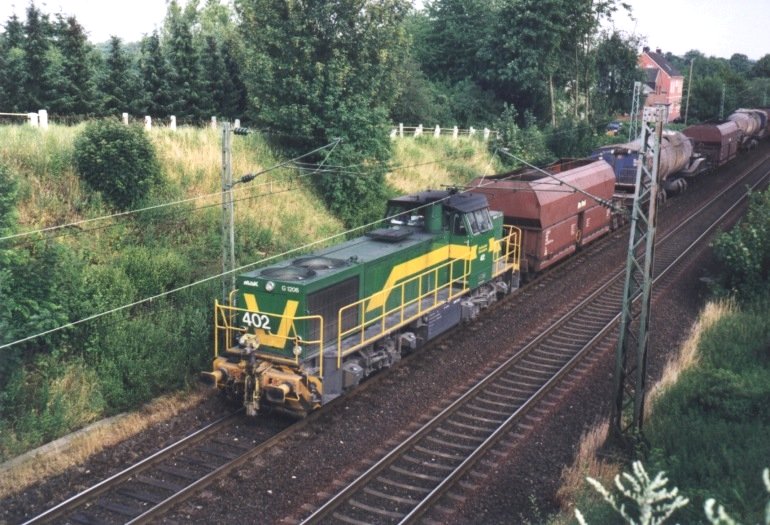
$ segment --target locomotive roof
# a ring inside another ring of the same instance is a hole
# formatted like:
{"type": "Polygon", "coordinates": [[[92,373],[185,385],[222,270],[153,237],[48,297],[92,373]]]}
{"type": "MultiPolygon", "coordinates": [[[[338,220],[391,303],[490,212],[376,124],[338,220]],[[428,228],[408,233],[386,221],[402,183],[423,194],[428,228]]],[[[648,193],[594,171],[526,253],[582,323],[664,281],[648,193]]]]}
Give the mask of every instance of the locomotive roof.
{"type": "Polygon", "coordinates": [[[240,278],[269,280],[294,284],[310,284],[314,282],[345,271],[358,264],[369,263],[386,257],[415,245],[432,240],[436,235],[425,231],[413,230],[410,235],[396,242],[383,242],[364,236],[357,237],[337,245],[322,249],[287,260],[282,261],[264,268],[259,268],[240,275],[240,278]],[[334,261],[339,261],[341,264],[323,268],[317,268],[300,279],[283,278],[262,273],[266,270],[281,269],[295,269],[298,259],[327,258],[334,261]]]}
{"type": "Polygon", "coordinates": [[[483,194],[466,192],[458,193],[449,190],[428,190],[428,191],[397,197],[389,200],[390,203],[413,205],[415,208],[445,199],[443,206],[464,213],[478,210],[488,206],[487,198],[483,194]]]}

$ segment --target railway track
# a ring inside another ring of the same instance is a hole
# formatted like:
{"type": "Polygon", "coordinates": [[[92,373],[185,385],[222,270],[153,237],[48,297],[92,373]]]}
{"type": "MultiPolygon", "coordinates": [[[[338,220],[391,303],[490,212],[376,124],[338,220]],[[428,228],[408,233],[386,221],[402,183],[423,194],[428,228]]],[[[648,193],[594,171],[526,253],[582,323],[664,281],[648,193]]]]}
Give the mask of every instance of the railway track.
{"type": "Polygon", "coordinates": [[[256,452],[255,443],[259,441],[259,446],[266,446],[282,438],[285,430],[261,429],[258,433],[254,427],[243,427],[242,409],[213,422],[124,470],[119,472],[29,520],[25,524],[51,523],[96,524],[119,523],[148,523],[152,518],[225,473],[246,461],[256,452]]]}
{"type": "MultiPolygon", "coordinates": [[[[615,345],[622,299],[625,272],[621,269],[604,285],[576,306],[471,389],[420,428],[304,520],[303,524],[326,523],[362,524],[367,523],[413,523],[425,516],[468,474],[479,459],[503,438],[516,439],[516,432],[525,433],[528,428],[526,417],[580,363],[595,349],[615,345]]],[[[747,186],[753,189],[765,183],[770,173],[770,159],[765,158],[747,170],[746,176],[736,181],[720,195],[712,199],[656,243],[655,282],[659,280],[692,250],[744,201],[747,186]]]]}
{"type": "MultiPolygon", "coordinates": [[[[492,375],[498,377],[497,386],[485,391],[480,384],[434,419],[446,421],[437,434],[426,435],[430,422],[407,441],[418,447],[396,464],[395,451],[385,457],[395,460],[384,467],[408,477],[399,479],[385,478],[384,486],[368,486],[361,480],[360,491],[374,501],[357,496],[351,500],[363,506],[354,508],[353,518],[336,518],[344,507],[342,493],[308,518],[308,522],[396,522],[413,520],[433,504],[501,436],[516,425],[526,428],[525,416],[598,342],[604,341],[618,312],[622,293],[622,283],[610,283],[589,297],[495,371],[492,375]],[[471,400],[466,405],[464,419],[450,420],[450,413],[461,400],[471,400]],[[361,514],[367,506],[385,513],[361,514]],[[407,472],[417,472],[418,484],[407,472]]],[[[238,415],[228,416],[31,519],[25,523],[149,523],[196,492],[312,422],[316,413],[287,429],[271,431],[257,427],[237,430],[242,420],[238,415]]],[[[703,227],[690,220],[660,241],[657,248],[657,263],[681,256],[681,248],[666,241],[676,233],[685,238],[703,227]]],[[[727,191],[736,194],[731,198],[718,197],[703,206],[698,213],[721,217],[727,208],[724,204],[738,199],[737,194],[745,194],[746,180],[734,182],[727,191]]],[[[753,173],[770,169],[770,159],[754,165],[753,173]]]]}

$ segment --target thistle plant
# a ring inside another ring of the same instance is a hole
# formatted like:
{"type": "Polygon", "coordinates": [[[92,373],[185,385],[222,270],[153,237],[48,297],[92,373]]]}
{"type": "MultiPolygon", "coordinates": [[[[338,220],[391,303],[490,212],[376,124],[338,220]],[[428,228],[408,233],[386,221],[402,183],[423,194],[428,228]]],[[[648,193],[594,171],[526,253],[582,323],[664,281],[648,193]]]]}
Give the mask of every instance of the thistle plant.
{"type": "MultiPolygon", "coordinates": [[[[728,515],[723,506],[719,504],[715,512],[716,499],[710,498],[704,502],[704,511],[709,522],[714,525],[739,525],[736,521],[728,515]]],[[[763,472],[763,480],[766,490],[770,495],[770,469],[766,468],[763,472]]],[[[770,502],[769,500],[765,508],[765,525],[770,525],[770,502]]]]}
{"type": "MultiPolygon", "coordinates": [[[[621,474],[629,484],[628,488],[622,484],[620,475],[615,477],[615,484],[621,494],[635,503],[638,508],[638,520],[628,513],[625,503],[619,504],[617,498],[610,493],[600,482],[588,476],[587,481],[602,495],[603,499],[631,525],[660,525],[678,509],[688,504],[689,500],[679,495],[677,487],[669,490],[665,486],[669,481],[664,476],[664,472],[660,472],[651,481],[640,461],[632,463],[633,475],[626,473],[621,474]]],[[[710,498],[704,503],[704,510],[708,521],[713,525],[741,525],[730,517],[722,505],[715,506],[717,500],[710,498]]],[[[763,480],[766,490],[770,495],[770,469],[766,468],[763,472],[763,480]]],[[[579,509],[575,509],[576,518],[580,525],[588,525],[579,509]]],[[[765,508],[765,525],[770,525],[770,500],[765,508]]]]}
{"type": "MultiPolygon", "coordinates": [[[[668,482],[664,472],[660,472],[651,480],[640,461],[635,461],[632,466],[633,474],[621,473],[627,484],[625,486],[621,480],[621,475],[615,476],[614,483],[620,494],[629,500],[637,510],[629,512],[629,508],[626,503],[621,503],[616,496],[612,494],[598,481],[588,476],[587,481],[599,492],[607,503],[631,525],[659,525],[671,516],[676,510],[685,506],[689,503],[689,499],[680,496],[676,487],[669,490],[666,486],[668,482]]],[[[587,525],[580,511],[576,509],[576,518],[581,525],[587,525]]]]}

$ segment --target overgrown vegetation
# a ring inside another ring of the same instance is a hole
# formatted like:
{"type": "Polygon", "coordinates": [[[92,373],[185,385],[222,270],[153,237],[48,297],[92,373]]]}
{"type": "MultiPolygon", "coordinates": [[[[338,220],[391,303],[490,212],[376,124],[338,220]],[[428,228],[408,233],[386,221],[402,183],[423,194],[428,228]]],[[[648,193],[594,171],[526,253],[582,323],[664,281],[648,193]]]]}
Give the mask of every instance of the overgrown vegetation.
{"type": "Polygon", "coordinates": [[[751,193],[748,212],[739,225],[731,231],[718,236],[714,243],[714,247],[717,257],[724,268],[718,292],[723,295],[731,292],[746,301],[770,296],[770,192],[751,193]]]}
{"type": "Polygon", "coordinates": [[[126,126],[115,119],[104,119],[89,123],[77,139],[74,146],[74,159],[79,176],[95,190],[100,192],[105,199],[120,210],[130,209],[143,201],[149,193],[152,184],[158,182],[160,175],[160,168],[155,151],[144,130],[137,126],[126,126]]]}

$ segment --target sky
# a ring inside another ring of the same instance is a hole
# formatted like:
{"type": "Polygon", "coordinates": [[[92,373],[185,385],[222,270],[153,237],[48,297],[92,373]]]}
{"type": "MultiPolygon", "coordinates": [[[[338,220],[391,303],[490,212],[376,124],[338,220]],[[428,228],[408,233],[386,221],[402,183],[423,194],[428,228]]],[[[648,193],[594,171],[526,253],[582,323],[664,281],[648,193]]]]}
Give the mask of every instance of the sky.
{"type": "MultiPolygon", "coordinates": [[[[742,53],[755,60],[770,52],[770,0],[624,0],[632,6],[634,21],[625,15],[616,14],[615,28],[645,37],[646,44],[654,49],[659,48],[664,52],[669,51],[680,56],[692,49],[697,49],[707,55],[728,58],[734,53],[742,53]]],[[[35,4],[44,12],[50,14],[61,12],[65,15],[74,15],[88,32],[90,40],[95,43],[107,41],[112,34],[118,36],[125,42],[137,41],[161,26],[166,10],[166,0],[36,0],[35,4]]],[[[0,0],[0,23],[4,23],[14,11],[22,20],[30,0],[0,0]]]]}

